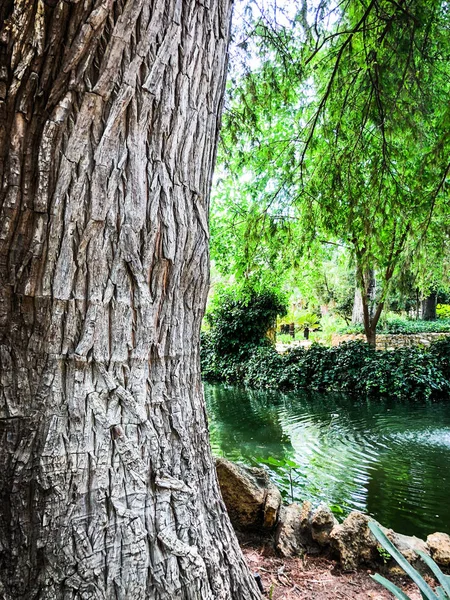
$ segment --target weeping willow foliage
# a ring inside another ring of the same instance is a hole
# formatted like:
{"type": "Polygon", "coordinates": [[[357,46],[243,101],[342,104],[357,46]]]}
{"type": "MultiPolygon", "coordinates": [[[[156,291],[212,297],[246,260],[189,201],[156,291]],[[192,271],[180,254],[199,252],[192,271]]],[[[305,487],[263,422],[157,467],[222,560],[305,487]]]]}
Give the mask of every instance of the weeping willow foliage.
{"type": "Polygon", "coordinates": [[[378,306],[367,326],[375,330],[393,277],[406,266],[415,273],[423,290],[446,279],[450,243],[448,179],[450,168],[450,16],[447,4],[438,0],[372,0],[367,3],[350,0],[336,5],[325,1],[310,7],[305,3],[291,3],[274,15],[271,11],[244,12],[234,33],[241,40],[232,67],[221,144],[219,178],[213,210],[213,254],[225,270],[227,255],[223,245],[233,249],[233,259],[226,264],[240,277],[265,269],[277,274],[298,263],[298,256],[320,256],[323,240],[342,244],[349,251],[357,273],[357,282],[364,297],[367,290],[366,272],[375,268],[379,285],[378,306]]]}

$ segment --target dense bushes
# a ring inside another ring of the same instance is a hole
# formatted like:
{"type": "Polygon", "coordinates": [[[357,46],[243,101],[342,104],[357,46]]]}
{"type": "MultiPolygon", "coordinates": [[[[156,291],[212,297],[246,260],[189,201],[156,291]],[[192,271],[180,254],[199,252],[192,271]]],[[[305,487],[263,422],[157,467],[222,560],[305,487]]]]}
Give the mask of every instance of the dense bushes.
{"type": "Polygon", "coordinates": [[[206,322],[210,329],[202,334],[201,352],[202,372],[206,380],[242,382],[246,371],[250,366],[251,358],[266,350],[276,362],[277,357],[267,336],[268,332],[275,327],[277,315],[285,315],[287,308],[286,299],[279,293],[269,291],[261,292],[230,289],[220,291],[216,296],[214,303],[206,315],[206,322]]]}
{"type": "Polygon", "coordinates": [[[438,304],[436,308],[436,313],[439,319],[442,320],[446,320],[450,321],[450,304],[438,304]]]}
{"type": "MultiPolygon", "coordinates": [[[[209,381],[219,381],[244,385],[255,388],[268,388],[284,390],[307,388],[324,391],[342,391],[372,396],[390,396],[413,399],[426,399],[436,396],[450,395],[450,337],[439,340],[426,349],[420,347],[399,349],[391,351],[377,351],[363,342],[351,342],[335,347],[330,347],[314,344],[307,350],[300,347],[294,348],[282,355],[278,354],[266,335],[278,315],[285,311],[285,304],[282,297],[273,292],[239,294],[233,289],[217,295],[214,305],[207,315],[209,330],[202,333],[201,357],[203,378],[209,381]]],[[[429,327],[433,322],[411,322],[421,327],[429,327]]],[[[398,328],[406,321],[399,319],[398,328]]],[[[390,327],[395,328],[395,322],[391,322],[390,327]]]]}
{"type": "Polygon", "coordinates": [[[207,334],[203,339],[203,372],[205,379],[240,384],[258,388],[273,388],[285,390],[308,388],[319,390],[338,390],[373,396],[394,396],[399,398],[424,399],[450,394],[450,339],[435,342],[428,350],[420,348],[404,348],[392,351],[376,351],[363,342],[351,342],[330,348],[314,343],[310,349],[295,348],[280,356],[271,346],[254,346],[245,357],[239,353],[233,356],[216,356],[213,361],[211,349],[207,350],[209,342],[207,334]]]}
{"type": "Polygon", "coordinates": [[[247,347],[252,347],[263,343],[269,330],[275,326],[277,316],[286,314],[286,301],[281,295],[274,292],[259,292],[251,291],[246,293],[242,291],[238,292],[234,289],[224,290],[217,294],[215,301],[211,309],[206,313],[206,321],[211,328],[215,349],[222,354],[236,354],[247,347]]]}

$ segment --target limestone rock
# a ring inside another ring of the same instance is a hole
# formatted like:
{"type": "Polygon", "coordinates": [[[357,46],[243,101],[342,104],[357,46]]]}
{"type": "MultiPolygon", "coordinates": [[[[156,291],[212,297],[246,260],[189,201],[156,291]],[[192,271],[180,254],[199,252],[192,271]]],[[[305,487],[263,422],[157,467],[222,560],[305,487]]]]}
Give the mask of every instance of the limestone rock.
{"type": "Polygon", "coordinates": [[[329,508],[325,503],[320,503],[317,507],[313,508],[311,502],[307,501],[303,503],[300,517],[302,537],[307,545],[307,549],[309,553],[319,553],[323,547],[329,546],[330,542],[330,534],[333,528],[338,525],[338,522],[329,508]]]}
{"type": "MultiPolygon", "coordinates": [[[[412,564],[413,564],[420,560],[416,551],[419,550],[429,555],[430,553],[427,543],[423,540],[414,536],[407,536],[402,534],[396,533],[391,530],[388,531],[384,530],[388,537],[407,560],[412,564]]],[[[419,568],[423,565],[417,565],[419,568]]]]}
{"type": "Polygon", "coordinates": [[[330,536],[331,532],[339,523],[328,506],[321,502],[310,514],[309,518],[312,540],[321,546],[328,546],[330,543],[330,536]]]}
{"type": "Polygon", "coordinates": [[[400,577],[405,576],[405,571],[394,561],[390,561],[389,565],[387,567],[387,572],[390,577],[400,577]]]}
{"type": "Polygon", "coordinates": [[[310,528],[309,518],[312,510],[312,503],[309,501],[304,501],[302,505],[300,517],[302,533],[307,534],[310,528]]]}
{"type": "Polygon", "coordinates": [[[450,566],[450,536],[447,534],[438,532],[433,534],[432,534],[427,537],[427,544],[430,550],[431,556],[436,563],[441,566],[450,566]]]}
{"type": "MultiPolygon", "coordinates": [[[[370,565],[381,562],[380,545],[369,529],[368,525],[373,519],[359,512],[352,512],[341,525],[334,527],[330,535],[332,546],[339,556],[342,568],[346,570],[356,570],[360,564],[370,565]]],[[[426,542],[416,537],[399,534],[380,526],[382,530],[407,560],[417,569],[423,570],[424,566],[418,557],[417,550],[430,554],[429,548],[426,542]]],[[[396,567],[391,563],[391,569],[396,567]]]]}
{"type": "Polygon", "coordinates": [[[368,524],[372,519],[366,515],[358,512],[352,512],[342,523],[335,526],[331,532],[330,537],[332,546],[339,556],[341,565],[344,570],[349,571],[357,569],[359,565],[363,563],[370,564],[376,561],[379,554],[377,551],[378,542],[369,529],[368,524]]]}
{"type": "Polygon", "coordinates": [[[223,499],[234,528],[243,530],[248,529],[273,528],[276,524],[281,503],[281,495],[278,489],[271,483],[267,474],[264,469],[246,467],[237,465],[223,458],[216,458],[216,468],[223,499]]]}
{"type": "Polygon", "coordinates": [[[281,493],[275,485],[269,484],[267,491],[263,512],[263,527],[267,529],[271,529],[276,525],[282,501],[281,493]]]}
{"type": "Polygon", "coordinates": [[[280,519],[276,533],[275,540],[275,546],[279,553],[284,557],[289,557],[303,555],[305,550],[301,529],[301,516],[302,510],[298,504],[292,504],[286,507],[282,507],[281,512],[280,519]]]}

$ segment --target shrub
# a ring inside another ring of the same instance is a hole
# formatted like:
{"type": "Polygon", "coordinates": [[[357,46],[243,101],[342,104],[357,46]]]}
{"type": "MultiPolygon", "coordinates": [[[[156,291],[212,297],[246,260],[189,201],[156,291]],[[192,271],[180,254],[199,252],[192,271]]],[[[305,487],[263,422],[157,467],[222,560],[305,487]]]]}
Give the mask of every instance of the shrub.
{"type": "MultiPolygon", "coordinates": [[[[435,321],[431,321],[415,320],[398,317],[394,318],[391,318],[379,326],[376,333],[383,334],[409,334],[432,333],[450,333],[450,318],[441,317],[435,321]]],[[[342,333],[351,334],[364,332],[362,325],[354,325],[340,329],[342,333]]]]}
{"type": "Polygon", "coordinates": [[[206,315],[206,321],[210,326],[215,346],[217,352],[224,355],[237,354],[248,347],[249,351],[256,346],[265,344],[265,339],[270,328],[275,326],[277,315],[283,315],[286,311],[286,300],[278,293],[269,291],[258,293],[254,291],[244,293],[234,289],[222,290],[217,296],[211,309],[206,315]]]}
{"type": "Polygon", "coordinates": [[[435,321],[413,320],[397,318],[398,319],[393,319],[387,322],[379,332],[381,333],[402,334],[427,333],[445,333],[450,332],[450,319],[440,319],[435,321]]]}
{"type": "Polygon", "coordinates": [[[254,349],[245,366],[245,370],[243,379],[243,383],[247,386],[257,388],[273,388],[278,389],[283,387],[283,376],[284,372],[283,365],[283,357],[276,352],[272,346],[259,346],[254,349]]]}
{"type": "Polygon", "coordinates": [[[450,304],[438,304],[436,308],[436,313],[439,319],[445,319],[450,320],[450,304]]]}
{"type": "Polygon", "coordinates": [[[276,364],[278,356],[267,336],[268,331],[275,325],[277,315],[286,313],[286,302],[283,296],[271,291],[259,293],[254,291],[243,292],[232,288],[218,293],[212,307],[205,317],[211,329],[201,333],[201,365],[204,378],[210,381],[222,381],[232,383],[244,383],[247,371],[254,387],[276,387],[275,381],[268,377],[266,381],[262,371],[257,377],[257,366],[267,361],[268,356],[272,356],[273,369],[278,368],[276,364]]]}
{"type": "Polygon", "coordinates": [[[435,359],[438,364],[441,371],[445,379],[450,382],[450,336],[442,339],[438,340],[431,345],[430,349],[430,353],[435,359]]]}
{"type": "Polygon", "coordinates": [[[449,382],[442,372],[440,361],[432,352],[428,352],[420,348],[401,348],[394,351],[375,352],[371,360],[366,361],[360,372],[361,390],[370,395],[391,395],[399,398],[426,399],[449,392],[449,382]]]}

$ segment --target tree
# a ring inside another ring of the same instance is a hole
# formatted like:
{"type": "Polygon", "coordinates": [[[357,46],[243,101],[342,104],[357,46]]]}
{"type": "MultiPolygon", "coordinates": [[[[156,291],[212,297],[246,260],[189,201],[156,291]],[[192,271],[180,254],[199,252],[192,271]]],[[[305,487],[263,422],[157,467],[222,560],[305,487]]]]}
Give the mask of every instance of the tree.
{"type": "MultiPolygon", "coordinates": [[[[364,324],[364,311],[363,300],[360,286],[356,284],[352,314],[352,324],[364,324]]],[[[369,270],[366,275],[369,280],[367,291],[367,299],[369,307],[369,318],[373,318],[376,305],[376,282],[374,270],[369,270]]]]}
{"type": "Polygon", "coordinates": [[[376,328],[388,296],[393,277],[405,262],[430,266],[428,258],[441,243],[431,231],[435,222],[445,214],[448,201],[449,100],[448,35],[449,15],[447,5],[439,0],[402,3],[374,0],[366,4],[351,0],[335,5],[325,1],[316,6],[312,15],[305,11],[305,3],[293,3],[289,28],[263,17],[253,22],[253,38],[262,56],[256,71],[239,71],[230,100],[224,143],[238,148],[224,158],[235,173],[246,173],[246,185],[260,205],[260,214],[275,218],[296,219],[301,225],[305,248],[321,237],[344,244],[351,249],[362,301],[365,331],[369,343],[375,344],[376,328]],[[377,277],[377,297],[375,310],[370,314],[371,271],[377,277]]]}
{"type": "Polygon", "coordinates": [[[437,292],[433,290],[427,297],[423,299],[422,304],[422,319],[431,321],[437,319],[436,309],[437,305],[437,292]]]}
{"type": "Polygon", "coordinates": [[[199,333],[208,287],[208,206],[224,79],[230,15],[230,1],[107,0],[14,2],[7,0],[0,6],[0,236],[1,318],[0,331],[1,432],[0,595],[6,599],[243,599],[255,599],[260,596],[243,560],[221,499],[210,449],[199,370],[199,333]]]}
{"type": "Polygon", "coordinates": [[[441,43],[439,27],[448,22],[447,10],[438,2],[412,4],[404,10],[387,2],[375,0],[366,7],[351,2],[336,30],[338,42],[331,42],[332,69],[319,65],[322,72],[316,79],[320,99],[309,128],[304,154],[308,153],[314,175],[306,185],[311,199],[308,203],[323,227],[351,246],[356,265],[357,282],[362,298],[364,327],[368,342],[374,345],[377,325],[388,296],[393,277],[406,257],[408,245],[425,245],[431,220],[447,200],[442,190],[449,168],[446,136],[449,89],[444,56],[446,45],[441,43]],[[375,270],[378,287],[375,307],[371,315],[372,271],[375,270]],[[408,106],[415,108],[412,116],[406,112],[408,106]],[[432,149],[440,146],[436,154],[432,149]]]}

